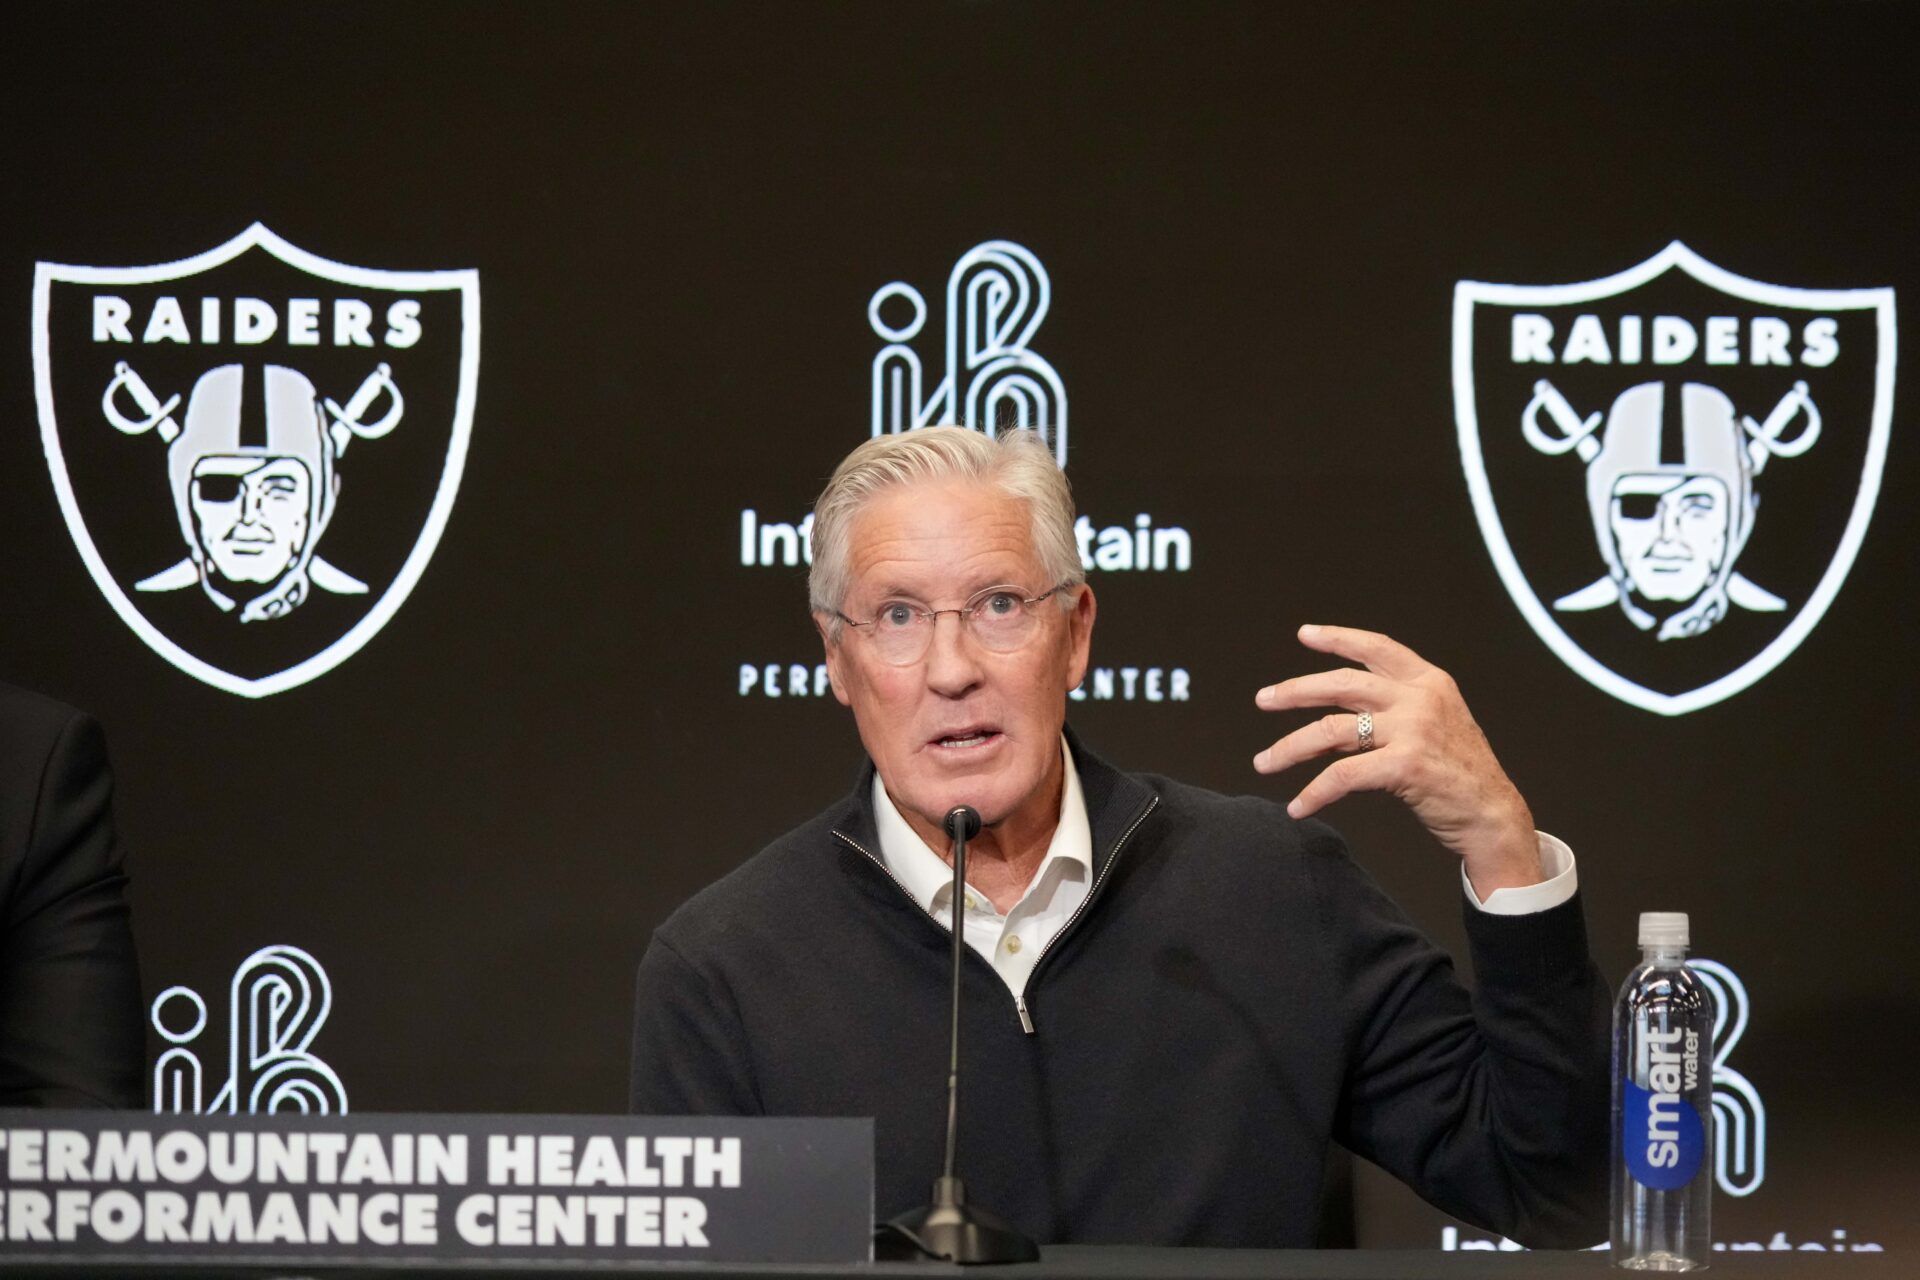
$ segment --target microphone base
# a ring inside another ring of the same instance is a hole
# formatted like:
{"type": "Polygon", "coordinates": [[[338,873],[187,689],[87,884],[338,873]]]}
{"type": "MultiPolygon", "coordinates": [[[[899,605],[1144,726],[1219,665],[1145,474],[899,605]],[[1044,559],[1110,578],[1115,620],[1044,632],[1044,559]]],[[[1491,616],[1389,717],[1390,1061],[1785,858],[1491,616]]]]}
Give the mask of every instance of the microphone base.
{"type": "Polygon", "coordinates": [[[958,1178],[939,1178],[934,1183],[933,1203],[898,1216],[886,1224],[939,1259],[965,1265],[1035,1262],[1040,1258],[1037,1246],[1009,1224],[988,1211],[966,1204],[964,1186],[958,1178]]]}

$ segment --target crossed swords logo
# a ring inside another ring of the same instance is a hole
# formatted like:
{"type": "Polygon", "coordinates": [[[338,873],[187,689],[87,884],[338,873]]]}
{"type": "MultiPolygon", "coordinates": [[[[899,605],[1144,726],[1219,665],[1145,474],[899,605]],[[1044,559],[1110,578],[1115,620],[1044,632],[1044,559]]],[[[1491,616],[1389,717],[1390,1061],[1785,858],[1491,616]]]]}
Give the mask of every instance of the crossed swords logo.
{"type": "MultiPolygon", "coordinates": [[[[1542,454],[1561,455],[1571,450],[1577,452],[1582,462],[1590,464],[1600,452],[1600,442],[1593,438],[1602,424],[1603,414],[1596,412],[1583,417],[1551,382],[1542,378],[1534,384],[1534,394],[1522,414],[1522,431],[1529,444],[1542,454]],[[1553,420],[1559,435],[1549,434],[1538,420],[1543,408],[1553,420]]],[[[1743,414],[1742,425],[1750,440],[1747,449],[1755,476],[1762,471],[1769,457],[1796,457],[1806,452],[1817,440],[1822,430],[1822,418],[1805,381],[1796,381],[1763,423],[1743,414]],[[1806,427],[1791,440],[1782,440],[1785,430],[1803,409],[1809,419],[1806,427]]]]}
{"type": "MultiPolygon", "coordinates": [[[[404,413],[404,400],[391,375],[391,367],[382,361],[343,407],[330,397],[321,402],[333,420],[328,432],[334,442],[336,457],[343,455],[351,438],[379,439],[391,432],[404,413]],[[388,413],[371,425],[362,420],[383,391],[391,395],[388,413]]],[[[171,444],[182,430],[172,417],[182,398],[174,393],[163,404],[138,373],[126,361],[117,362],[114,375],[102,397],[102,409],[109,422],[125,435],[138,435],[155,429],[164,443],[171,444]],[[130,418],[119,411],[114,400],[123,387],[143,418],[130,418]]]]}

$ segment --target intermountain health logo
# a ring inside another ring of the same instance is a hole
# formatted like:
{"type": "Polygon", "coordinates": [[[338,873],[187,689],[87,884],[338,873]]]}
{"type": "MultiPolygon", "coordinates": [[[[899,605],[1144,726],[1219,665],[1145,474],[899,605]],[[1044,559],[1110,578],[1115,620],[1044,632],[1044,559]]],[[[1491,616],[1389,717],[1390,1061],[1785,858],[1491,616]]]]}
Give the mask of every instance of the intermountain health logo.
{"type": "MultiPolygon", "coordinates": [[[[1068,393],[1058,369],[1033,346],[1053,302],[1051,277],[1034,251],[1009,239],[978,241],[958,257],[947,274],[943,315],[928,334],[929,306],[920,289],[900,279],[882,285],[868,297],[867,325],[881,345],[870,361],[869,423],[872,436],[910,432],[929,425],[960,424],[992,436],[1004,430],[1032,429],[1064,469],[1068,453],[1068,393]],[[922,351],[941,358],[930,371],[922,351]]],[[[1189,530],[1128,503],[1099,520],[1091,513],[1078,515],[1073,530],[1082,567],[1092,573],[1187,573],[1195,554],[1189,530]]],[[[1076,702],[1187,703],[1193,698],[1190,670],[1160,654],[1147,654],[1110,665],[1096,665],[1068,696],[1076,702]]],[[[740,510],[737,528],[739,565],[757,569],[798,569],[811,564],[812,514],[782,520],[751,505],[740,510]]],[[[740,697],[821,698],[830,694],[826,665],[816,655],[799,652],[738,662],[737,693],[740,697]]],[[[856,441],[843,438],[834,449],[848,448],[856,441]]]]}
{"type": "Polygon", "coordinates": [[[885,344],[873,359],[871,375],[871,429],[874,436],[949,422],[995,434],[999,429],[1028,428],[1048,443],[1062,468],[1067,462],[1068,403],[1066,390],[1055,368],[1029,345],[1048,314],[1051,296],[1050,280],[1038,257],[1023,246],[1003,239],[978,244],[959,258],[950,272],[945,293],[944,364],[930,393],[922,360],[912,344],[926,326],[927,304],[919,289],[901,280],[884,285],[873,294],[868,307],[869,325],[885,344]]]}
{"type": "Polygon", "coordinates": [[[474,271],[393,271],[351,266],[312,255],[256,223],[227,243],[193,258],[155,266],[105,268],[38,263],[34,297],[34,365],[42,439],[55,489],[70,532],[95,582],[122,620],[151,648],[182,671],[217,688],[252,698],[287,690],[322,675],[356,652],[393,617],[418,581],[441,536],[458,489],[471,431],[479,351],[478,274],[474,271]]]}
{"type": "Polygon", "coordinates": [[[191,1048],[208,1026],[206,1001],[190,987],[172,986],[161,992],[151,1005],[150,1020],[158,1035],[172,1046],[157,1058],[153,1070],[153,1110],[157,1113],[209,1113],[248,1114],[293,1111],[334,1116],[348,1113],[347,1092],[334,1069],[310,1049],[332,1010],[332,988],[325,970],[311,954],[294,946],[274,945],[258,949],[237,968],[229,985],[225,1051],[227,1075],[208,1099],[208,1062],[219,1068],[218,1050],[202,1055],[191,1048]]]}
{"type": "Polygon", "coordinates": [[[1728,966],[1712,960],[1697,958],[1687,962],[1712,995],[1714,1015],[1712,1069],[1714,1125],[1713,1132],[1716,1175],[1720,1190],[1735,1197],[1749,1196],[1763,1184],[1766,1175],[1767,1113],[1760,1092],[1743,1073],[1727,1065],[1727,1060],[1747,1029],[1751,1004],[1744,982],[1728,966]]]}
{"type": "Polygon", "coordinates": [[[1892,288],[1824,290],[1773,285],[1734,275],[1675,242],[1649,260],[1617,275],[1576,285],[1504,285],[1462,280],[1454,293],[1453,383],[1461,455],[1478,521],[1501,579],[1533,630],[1581,677],[1630,704],[1668,716],[1696,710],[1741,692],[1781,663],[1819,623],[1855,561],[1878,496],[1890,432],[1895,376],[1895,308],[1892,288]]]}

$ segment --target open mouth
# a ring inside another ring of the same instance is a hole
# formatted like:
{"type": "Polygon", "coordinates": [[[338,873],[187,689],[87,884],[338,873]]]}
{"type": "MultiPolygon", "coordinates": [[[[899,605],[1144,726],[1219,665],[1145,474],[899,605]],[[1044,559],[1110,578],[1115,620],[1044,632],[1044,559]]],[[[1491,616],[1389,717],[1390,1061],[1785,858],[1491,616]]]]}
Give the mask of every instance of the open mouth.
{"type": "Polygon", "coordinates": [[[930,744],[934,748],[947,751],[961,751],[976,750],[990,744],[1003,736],[998,730],[988,727],[971,727],[933,739],[930,744]]]}

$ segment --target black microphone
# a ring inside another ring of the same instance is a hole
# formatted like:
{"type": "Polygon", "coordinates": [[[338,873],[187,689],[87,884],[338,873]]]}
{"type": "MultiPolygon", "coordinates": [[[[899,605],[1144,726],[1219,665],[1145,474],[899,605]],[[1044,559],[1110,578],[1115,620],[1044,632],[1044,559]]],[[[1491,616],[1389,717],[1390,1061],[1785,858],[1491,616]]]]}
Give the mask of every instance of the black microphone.
{"type": "Polygon", "coordinates": [[[965,862],[967,842],[980,831],[981,820],[977,810],[961,804],[946,814],[945,827],[953,841],[952,944],[951,957],[952,987],[947,1119],[943,1172],[933,1183],[932,1203],[892,1219],[886,1226],[912,1243],[925,1256],[962,1264],[1031,1262],[1038,1260],[1039,1251],[1033,1242],[993,1214],[967,1204],[963,1182],[955,1174],[960,1031],[961,981],[964,941],[965,862]]]}
{"type": "Polygon", "coordinates": [[[944,822],[945,828],[950,838],[961,843],[956,850],[956,862],[964,853],[964,842],[970,840],[979,833],[981,822],[978,812],[970,806],[962,805],[956,807],[946,815],[944,822]]]}

